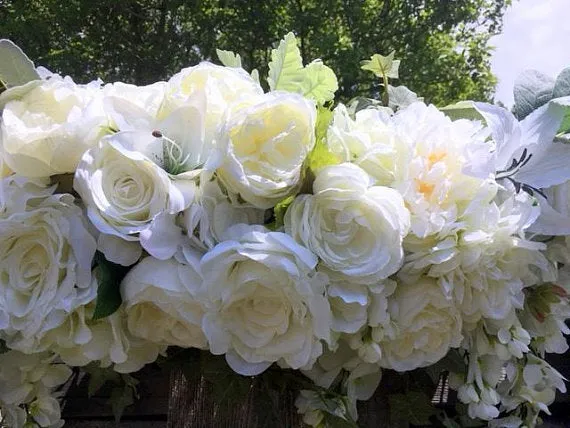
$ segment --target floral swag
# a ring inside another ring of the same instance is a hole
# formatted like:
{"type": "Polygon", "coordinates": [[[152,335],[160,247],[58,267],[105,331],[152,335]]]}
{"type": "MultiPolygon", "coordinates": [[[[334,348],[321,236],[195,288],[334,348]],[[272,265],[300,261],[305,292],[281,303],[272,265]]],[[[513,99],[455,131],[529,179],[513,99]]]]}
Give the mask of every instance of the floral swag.
{"type": "Polygon", "coordinates": [[[105,376],[122,384],[120,396],[133,395],[136,381],[129,375],[147,364],[172,360],[188,365],[183,349],[198,349],[207,359],[219,354],[239,376],[260,376],[269,370],[296,375],[301,386],[296,404],[307,425],[356,427],[356,401],[369,399],[380,383],[382,371],[445,373],[460,402],[453,415],[429,406],[431,397],[412,391],[402,399],[424,400],[425,416],[449,428],[478,422],[496,427],[535,426],[558,391],[566,392],[563,377],[544,359],[546,354],[567,351],[565,319],[570,316],[570,143],[570,72],[561,73],[547,99],[522,85],[514,90],[516,103],[512,113],[499,106],[467,101],[437,109],[403,86],[389,85],[398,75],[399,60],[375,54],[361,65],[380,79],[378,100],[359,98],[347,104],[332,105],[338,82],[332,70],[318,60],[304,66],[293,34],[288,34],[272,52],[268,76],[260,83],[258,71],[245,72],[238,54],[218,50],[221,66],[206,62],[182,70],[166,81],[144,86],[96,81],[83,85],[34,65],[11,41],[0,40],[0,161],[0,425],[11,427],[61,427],[61,387],[82,371],[100,384],[105,376]]]}

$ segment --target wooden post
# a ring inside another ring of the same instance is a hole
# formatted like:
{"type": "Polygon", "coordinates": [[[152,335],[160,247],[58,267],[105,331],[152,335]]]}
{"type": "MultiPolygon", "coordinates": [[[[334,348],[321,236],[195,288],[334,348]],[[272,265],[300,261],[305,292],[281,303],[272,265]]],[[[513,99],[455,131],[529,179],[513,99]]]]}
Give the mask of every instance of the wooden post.
{"type": "MultiPolygon", "coordinates": [[[[227,402],[221,406],[214,401],[211,387],[203,376],[196,376],[197,381],[189,382],[180,368],[174,368],[171,373],[170,388],[170,395],[167,428],[254,428],[265,425],[259,419],[259,404],[255,397],[265,392],[259,391],[260,385],[253,379],[248,393],[235,402],[227,402]]],[[[302,426],[300,417],[294,405],[295,397],[293,392],[286,391],[280,395],[273,397],[276,405],[274,410],[278,415],[279,425],[275,428],[293,428],[302,426]]]]}

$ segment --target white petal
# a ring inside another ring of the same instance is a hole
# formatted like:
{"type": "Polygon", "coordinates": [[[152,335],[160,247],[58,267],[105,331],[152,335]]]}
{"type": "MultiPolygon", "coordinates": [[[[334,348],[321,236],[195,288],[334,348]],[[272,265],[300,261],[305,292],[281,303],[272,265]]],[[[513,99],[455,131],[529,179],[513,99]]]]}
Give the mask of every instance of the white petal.
{"type": "Polygon", "coordinates": [[[536,195],[540,205],[540,217],[527,229],[531,232],[546,235],[570,235],[570,217],[564,215],[558,212],[551,207],[548,201],[539,195],[536,195]]]}
{"type": "Polygon", "coordinates": [[[119,264],[123,266],[130,266],[135,264],[142,254],[142,249],[139,243],[135,241],[125,241],[125,240],[113,235],[108,235],[101,233],[97,242],[97,249],[105,255],[105,258],[111,262],[119,264]]]}
{"type": "Polygon", "coordinates": [[[175,254],[182,240],[182,231],[175,223],[175,216],[165,213],[161,213],[154,218],[149,228],[140,232],[140,241],[142,246],[149,254],[158,259],[163,260],[170,258],[175,254]]]}
{"type": "Polygon", "coordinates": [[[521,170],[516,176],[517,181],[528,184],[536,188],[544,188],[563,183],[570,179],[570,144],[566,144],[559,142],[545,141],[538,144],[543,146],[539,157],[535,155],[521,170]]]}
{"type": "Polygon", "coordinates": [[[501,107],[483,103],[474,103],[474,106],[485,119],[491,131],[494,140],[496,144],[496,166],[497,170],[502,169],[510,163],[514,154],[524,143],[521,138],[521,130],[518,122],[514,116],[507,110],[501,107]]]}
{"type": "Polygon", "coordinates": [[[241,375],[248,376],[254,376],[260,374],[270,367],[272,363],[271,362],[251,363],[246,361],[240,357],[237,353],[231,351],[226,354],[226,360],[229,366],[237,373],[241,375]]]}

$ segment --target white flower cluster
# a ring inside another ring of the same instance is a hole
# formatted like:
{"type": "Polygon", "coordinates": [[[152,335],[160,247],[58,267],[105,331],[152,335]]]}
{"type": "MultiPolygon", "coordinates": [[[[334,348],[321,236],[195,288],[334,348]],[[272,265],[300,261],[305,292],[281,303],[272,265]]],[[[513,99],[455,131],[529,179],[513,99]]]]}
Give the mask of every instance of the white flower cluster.
{"type": "MultiPolygon", "coordinates": [[[[553,401],[555,389],[565,389],[560,375],[540,358],[547,352],[564,352],[570,275],[562,265],[570,262],[569,147],[552,141],[562,120],[562,104],[547,104],[519,123],[505,109],[481,104],[476,106],[483,120],[452,120],[435,107],[418,101],[394,113],[385,108],[368,108],[352,113],[342,104],[336,107],[324,136],[316,133],[318,118],[326,108],[302,94],[275,90],[265,93],[259,83],[242,69],[203,63],[180,71],[168,81],[142,87],[120,83],[77,85],[68,77],[51,76],[2,95],[0,135],[3,180],[0,192],[0,339],[11,351],[0,356],[0,407],[14,426],[21,426],[29,416],[40,426],[57,426],[60,414],[51,393],[69,374],[64,365],[81,366],[94,362],[122,373],[135,372],[173,346],[203,349],[224,357],[239,375],[258,375],[275,362],[284,368],[301,369],[321,388],[330,388],[341,375],[349,413],[356,419],[356,400],[369,399],[380,382],[382,368],[406,371],[435,364],[453,349],[465,356],[466,372],[453,375],[453,383],[472,417],[491,419],[524,405],[543,411],[553,401]],[[103,317],[99,313],[108,303],[99,283],[120,270],[120,307],[103,317]],[[61,190],[66,174],[72,174],[75,197],[61,190]],[[326,151],[327,163],[316,158],[326,151]]],[[[321,423],[312,392],[306,391],[298,403],[308,422],[321,423]]]]}

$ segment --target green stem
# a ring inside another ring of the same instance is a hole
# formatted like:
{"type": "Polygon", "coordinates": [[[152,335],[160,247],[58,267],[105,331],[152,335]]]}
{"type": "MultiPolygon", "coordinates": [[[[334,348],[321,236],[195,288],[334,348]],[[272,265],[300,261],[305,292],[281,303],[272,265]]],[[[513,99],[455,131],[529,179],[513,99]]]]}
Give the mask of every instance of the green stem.
{"type": "Polygon", "coordinates": [[[382,101],[385,107],[388,107],[389,103],[388,83],[388,78],[385,72],[383,72],[382,77],[383,77],[384,93],[382,99],[382,101]]]}

